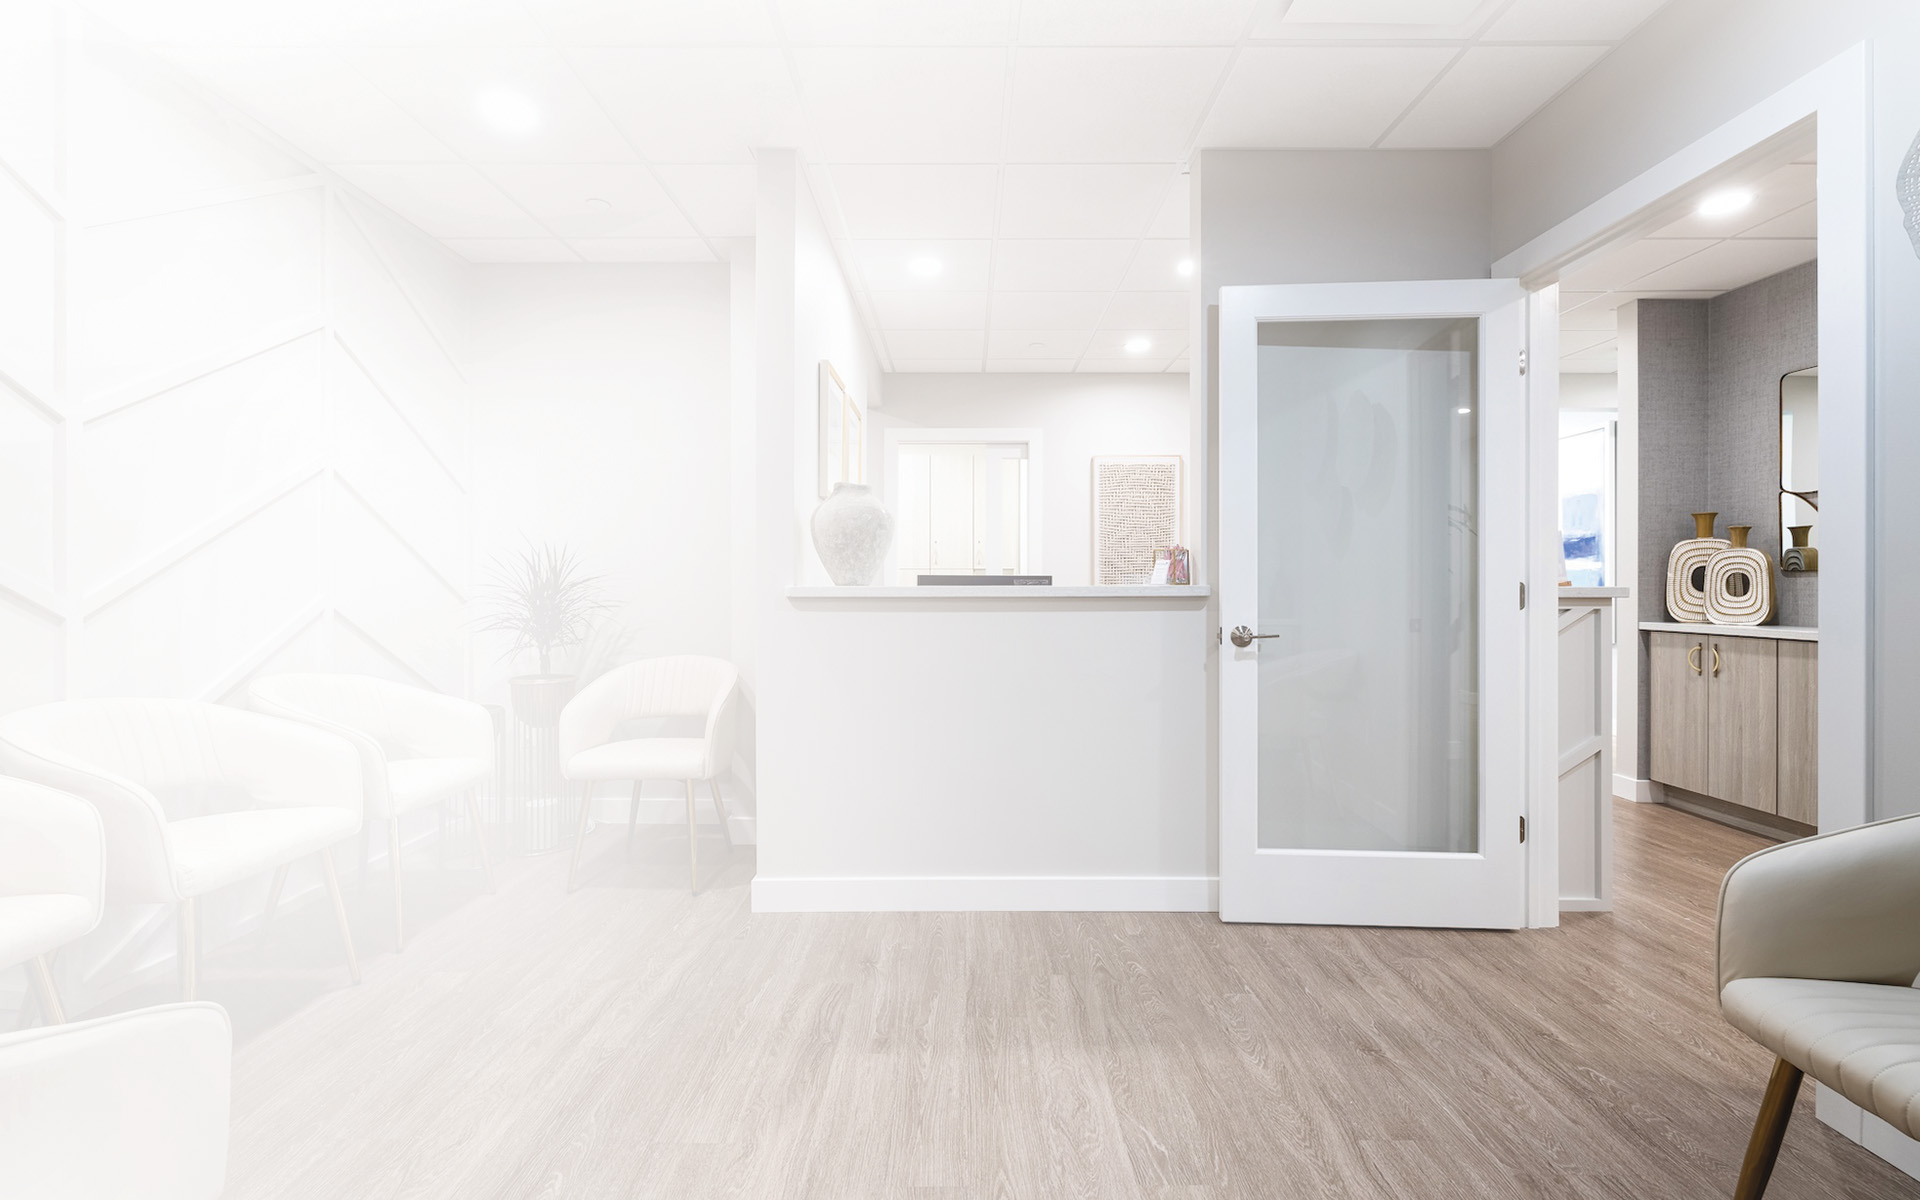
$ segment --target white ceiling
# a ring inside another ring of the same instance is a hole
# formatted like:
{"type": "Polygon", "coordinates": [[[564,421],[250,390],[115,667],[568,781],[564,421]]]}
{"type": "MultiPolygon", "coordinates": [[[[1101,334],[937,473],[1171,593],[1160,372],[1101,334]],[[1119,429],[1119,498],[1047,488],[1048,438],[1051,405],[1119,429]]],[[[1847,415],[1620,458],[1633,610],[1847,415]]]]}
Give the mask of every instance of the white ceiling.
{"type": "Polygon", "coordinates": [[[1810,154],[1793,163],[1705,184],[1679,199],[1689,211],[1707,195],[1730,189],[1746,189],[1754,195],[1750,207],[1726,216],[1706,216],[1694,211],[1645,237],[1608,250],[1576,265],[1561,277],[1561,372],[1566,373],[1614,373],[1617,368],[1617,308],[1634,299],[1708,299],[1816,258],[1815,164],[1810,154]]]}
{"type": "Polygon", "coordinates": [[[1186,161],[1197,147],[1483,147],[1495,144],[1666,3],[1661,0],[353,0],[292,4],[246,0],[86,0],[134,38],[151,43],[312,156],[473,261],[713,261],[753,231],[752,147],[797,146],[887,366],[895,370],[1185,370],[1187,279],[1177,272],[1188,230],[1186,161]],[[906,269],[920,256],[941,262],[933,279],[906,269]]]}

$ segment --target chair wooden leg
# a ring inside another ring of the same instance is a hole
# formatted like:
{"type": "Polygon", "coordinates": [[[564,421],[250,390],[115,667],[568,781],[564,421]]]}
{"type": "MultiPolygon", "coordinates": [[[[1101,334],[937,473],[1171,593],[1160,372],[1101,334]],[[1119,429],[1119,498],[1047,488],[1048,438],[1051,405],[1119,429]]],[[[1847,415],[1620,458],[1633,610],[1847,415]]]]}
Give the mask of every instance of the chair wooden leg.
{"type": "Polygon", "coordinates": [[[196,898],[189,897],[179,902],[176,909],[177,957],[182,1001],[196,1000],[199,950],[198,943],[198,919],[196,898]]]}
{"type": "Polygon", "coordinates": [[[325,881],[334,909],[337,922],[347,957],[351,980],[356,985],[361,982],[361,974],[354,947],[342,893],[330,848],[324,848],[318,853],[323,869],[325,881]]]}
{"type": "Polygon", "coordinates": [[[694,895],[698,895],[697,856],[697,829],[694,794],[694,784],[692,780],[686,780],[686,805],[689,834],[690,864],[690,892],[694,895]]]}
{"type": "Polygon", "coordinates": [[[466,803],[470,820],[473,826],[477,849],[484,875],[488,892],[493,893],[497,890],[495,876],[486,842],[486,834],[482,821],[477,789],[466,792],[466,803]]]}
{"type": "Polygon", "coordinates": [[[1776,1062],[1751,1135],[1734,1200],[1761,1200],[1766,1190],[1786,1133],[1804,1074],[1800,1069],[1782,1059],[1776,1062]]]}
{"type": "Polygon", "coordinates": [[[723,835],[730,853],[734,846],[731,837],[728,814],[723,802],[716,778],[708,781],[723,835]]]}
{"type": "Polygon", "coordinates": [[[33,977],[41,1008],[48,1024],[63,1024],[66,1019],[57,991],[47,956],[42,955],[30,960],[30,971],[33,977]]]}
{"type": "Polygon", "coordinates": [[[265,944],[277,910],[277,906],[283,892],[285,882],[290,868],[290,864],[282,864],[273,875],[268,896],[263,910],[259,933],[259,944],[265,944]]]}
{"type": "Polygon", "coordinates": [[[402,854],[399,816],[395,814],[388,821],[389,855],[393,886],[393,914],[396,951],[404,950],[403,889],[402,874],[402,854]]]}
{"type": "Polygon", "coordinates": [[[630,802],[629,827],[626,846],[627,852],[630,857],[637,827],[637,818],[641,795],[641,783],[637,780],[633,783],[630,802]]]}
{"type": "Polygon", "coordinates": [[[570,893],[575,889],[578,869],[581,860],[585,834],[587,830],[592,794],[592,786],[590,782],[582,785],[582,795],[575,844],[569,870],[567,889],[570,893]]]}

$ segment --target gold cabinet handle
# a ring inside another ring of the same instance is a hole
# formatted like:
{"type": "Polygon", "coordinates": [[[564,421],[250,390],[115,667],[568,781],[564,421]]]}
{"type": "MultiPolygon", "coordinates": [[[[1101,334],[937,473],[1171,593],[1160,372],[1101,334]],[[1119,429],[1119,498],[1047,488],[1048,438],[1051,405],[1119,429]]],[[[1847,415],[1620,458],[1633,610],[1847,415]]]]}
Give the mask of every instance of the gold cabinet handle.
{"type": "Polygon", "coordinates": [[[1721,669],[1721,656],[1717,643],[1712,648],[1713,658],[1713,664],[1712,673],[1714,677],[1717,677],[1721,669]]]}
{"type": "Polygon", "coordinates": [[[1688,653],[1687,660],[1689,664],[1695,671],[1697,675],[1702,674],[1702,667],[1698,657],[1702,649],[1702,645],[1696,644],[1688,653]]]}

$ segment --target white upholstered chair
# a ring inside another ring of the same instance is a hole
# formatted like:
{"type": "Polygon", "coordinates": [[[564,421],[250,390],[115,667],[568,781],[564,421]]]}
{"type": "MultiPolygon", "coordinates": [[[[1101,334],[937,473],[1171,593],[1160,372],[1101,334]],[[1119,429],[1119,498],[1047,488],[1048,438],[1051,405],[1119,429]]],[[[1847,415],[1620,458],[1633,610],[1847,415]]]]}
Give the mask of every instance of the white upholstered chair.
{"type": "Polygon", "coordinates": [[[112,902],[172,904],[177,907],[182,998],[195,997],[198,969],[197,897],[313,855],[319,858],[355,983],[361,978],[329,847],[358,833],[362,822],[361,771],[353,746],[341,737],[306,725],[205,702],[155,699],[99,699],[58,702],[0,716],[0,772],[38,781],[92,802],[103,822],[106,852],[106,898],[112,902]]]}
{"type": "Polygon", "coordinates": [[[569,875],[569,890],[575,883],[587,825],[593,783],[622,780],[632,784],[628,835],[630,844],[643,781],[677,780],[685,783],[690,852],[690,887],[697,892],[697,832],[694,791],[696,781],[707,781],[729,848],[732,842],[717,777],[726,769],[731,751],[730,707],[739,675],[732,664],[717,658],[689,655],[648,659],[616,667],[589,683],[563,708],[558,728],[558,755],[564,777],[583,784],[585,795],[569,875]],[[620,727],[632,721],[676,717],[702,718],[702,734],[697,737],[617,738],[620,727]]]}
{"type": "Polygon", "coordinates": [[[393,888],[393,913],[396,948],[404,948],[402,856],[398,817],[407,812],[463,796],[474,827],[480,862],[490,891],[494,883],[476,791],[495,769],[495,745],[492,719],[482,705],[377,677],[347,674],[285,674],[254,679],[249,687],[251,701],[257,711],[313,724],[349,739],[359,751],[367,816],[387,821],[393,888]]]}
{"type": "Polygon", "coordinates": [[[225,1010],[211,1003],[185,1003],[143,1009],[87,1021],[0,1036],[0,1195],[40,1200],[210,1200],[220,1195],[225,1184],[231,1081],[231,1029],[225,1010]]]}
{"type": "Polygon", "coordinates": [[[103,905],[103,837],[100,816],[89,803],[74,796],[24,780],[0,777],[0,969],[27,963],[46,1021],[55,1024],[65,1020],[47,956],[54,950],[91,932],[99,923],[103,905]]]}

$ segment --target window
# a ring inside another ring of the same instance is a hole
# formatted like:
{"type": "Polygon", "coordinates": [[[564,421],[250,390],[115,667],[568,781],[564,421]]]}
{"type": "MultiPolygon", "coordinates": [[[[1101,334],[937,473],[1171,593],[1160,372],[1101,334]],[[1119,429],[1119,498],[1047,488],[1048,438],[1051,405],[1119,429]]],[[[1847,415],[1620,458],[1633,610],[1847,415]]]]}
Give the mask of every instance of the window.
{"type": "Polygon", "coordinates": [[[894,548],[895,582],[910,587],[921,574],[1025,575],[1039,570],[1034,493],[1034,439],[1003,438],[984,430],[890,430],[889,485],[897,520],[894,548]]]}
{"type": "Polygon", "coordinates": [[[1613,575],[1611,562],[1614,534],[1616,417],[1611,412],[1563,412],[1560,419],[1559,464],[1559,497],[1563,576],[1576,586],[1608,586],[1613,575]]]}

